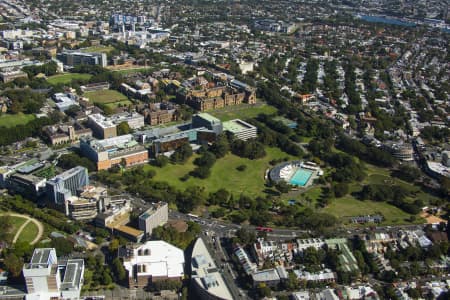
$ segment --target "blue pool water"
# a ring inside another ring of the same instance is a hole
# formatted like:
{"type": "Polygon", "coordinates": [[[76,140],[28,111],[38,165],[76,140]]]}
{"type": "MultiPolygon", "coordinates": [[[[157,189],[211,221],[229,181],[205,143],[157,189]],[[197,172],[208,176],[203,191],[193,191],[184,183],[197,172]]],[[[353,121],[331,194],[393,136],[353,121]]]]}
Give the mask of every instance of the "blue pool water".
{"type": "Polygon", "coordinates": [[[291,176],[290,182],[291,184],[299,186],[305,186],[308,181],[312,175],[312,172],[304,169],[298,169],[292,177],[291,176]]]}

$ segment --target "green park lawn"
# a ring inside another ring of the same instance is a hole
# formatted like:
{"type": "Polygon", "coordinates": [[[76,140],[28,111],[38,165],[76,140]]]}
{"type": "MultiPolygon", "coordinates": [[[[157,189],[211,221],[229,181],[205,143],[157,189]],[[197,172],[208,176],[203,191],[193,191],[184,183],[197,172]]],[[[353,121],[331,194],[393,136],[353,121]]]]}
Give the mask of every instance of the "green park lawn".
{"type": "Polygon", "coordinates": [[[145,167],[151,169],[156,171],[155,181],[165,181],[179,189],[183,189],[194,185],[204,187],[206,192],[214,192],[221,188],[226,189],[236,195],[245,194],[253,197],[263,195],[265,187],[265,182],[264,177],[266,169],[270,168],[269,160],[291,157],[277,148],[266,148],[267,155],[263,158],[254,160],[239,157],[232,154],[228,154],[224,157],[217,160],[211,170],[211,176],[206,179],[200,179],[192,177],[185,181],[180,180],[181,177],[187,174],[196,167],[193,162],[196,156],[191,157],[188,162],[182,165],[176,165],[170,164],[162,168],[149,165],[145,167]],[[245,165],[248,167],[243,171],[238,171],[236,168],[241,165],[245,165]]]}
{"type": "Polygon", "coordinates": [[[418,200],[416,199],[422,200],[426,205],[431,201],[438,200],[438,198],[425,192],[419,187],[411,183],[392,176],[391,175],[389,170],[377,167],[372,165],[366,164],[367,174],[368,172],[368,178],[366,178],[365,183],[377,184],[396,185],[400,186],[413,194],[410,200],[418,200]]]}
{"type": "Polygon", "coordinates": [[[265,103],[260,104],[262,105],[253,106],[245,104],[223,108],[208,112],[222,121],[226,121],[234,119],[240,119],[244,120],[256,117],[260,114],[272,114],[277,112],[277,109],[274,107],[265,103]]]}
{"type": "MultiPolygon", "coordinates": [[[[25,223],[27,219],[21,217],[13,216],[8,216],[8,217],[10,220],[12,227],[11,232],[17,232],[17,231],[20,227],[21,226],[25,223]]],[[[0,221],[1,219],[1,218],[5,218],[5,216],[0,216],[0,221]]]]}
{"type": "Polygon", "coordinates": [[[91,74],[73,73],[66,73],[64,74],[59,74],[48,77],[47,80],[50,84],[55,84],[53,85],[60,84],[67,84],[71,83],[72,80],[89,80],[92,76],[91,74]]]}
{"type": "Polygon", "coordinates": [[[322,188],[317,186],[314,186],[310,188],[309,187],[308,191],[303,194],[305,196],[302,198],[306,199],[310,199],[311,204],[315,204],[322,194],[322,188]]]}
{"type": "MultiPolygon", "coordinates": [[[[358,200],[351,196],[346,196],[338,199],[334,199],[330,205],[323,209],[323,211],[334,215],[345,223],[348,221],[347,217],[374,214],[380,214],[384,216],[385,220],[382,224],[401,224],[410,223],[409,218],[411,215],[385,202],[363,201],[358,200]]],[[[420,222],[419,218],[416,219],[420,222]]]]}
{"type": "MultiPolygon", "coordinates": [[[[381,213],[386,218],[385,224],[397,224],[412,223],[407,219],[413,216],[388,203],[384,202],[368,201],[370,200],[361,201],[349,194],[349,195],[339,199],[334,199],[330,205],[323,210],[339,217],[381,213]]],[[[416,186],[410,183],[391,176],[388,170],[371,165],[366,164],[367,177],[362,183],[352,183],[350,186],[350,192],[359,192],[364,184],[399,185],[411,193],[412,196],[405,198],[410,201],[421,200],[426,204],[437,197],[426,193],[416,186]]],[[[413,223],[423,223],[423,219],[416,215],[416,219],[413,223]]]]}
{"type": "Polygon", "coordinates": [[[38,234],[38,227],[33,222],[29,222],[23,230],[18,238],[17,242],[24,242],[29,243],[33,241],[36,237],[38,234]]]}
{"type": "Polygon", "coordinates": [[[411,193],[411,197],[408,197],[411,201],[420,200],[424,202],[424,204],[428,204],[429,202],[434,200],[438,200],[438,198],[425,192],[415,185],[397,178],[386,175],[377,174],[373,174],[368,177],[367,181],[372,184],[391,185],[396,185],[401,187],[411,193]]]}
{"type": "Polygon", "coordinates": [[[4,114],[0,115],[0,127],[4,126],[5,127],[9,128],[14,126],[26,124],[35,118],[36,117],[32,114],[27,114],[20,113],[16,114],[4,114]]]}
{"type": "Polygon", "coordinates": [[[87,92],[82,95],[86,97],[92,102],[95,103],[109,104],[123,101],[128,101],[128,99],[126,96],[119,92],[114,90],[100,90],[98,91],[87,92]]]}
{"type": "Polygon", "coordinates": [[[9,234],[7,236],[8,242],[12,242],[12,241],[18,230],[26,221],[26,219],[21,217],[11,216],[7,216],[1,215],[0,218],[0,224],[4,224],[6,222],[6,218],[8,218],[11,225],[7,233],[9,234]]]}
{"type": "MultiPolygon", "coordinates": [[[[349,194],[341,198],[337,198],[333,199],[330,205],[323,209],[324,212],[330,213],[340,218],[343,217],[347,217],[365,215],[382,214],[385,219],[384,224],[399,224],[412,223],[409,219],[412,215],[403,211],[400,209],[386,202],[382,202],[367,200],[362,201],[357,199],[353,195],[349,194]]],[[[406,199],[410,201],[414,201],[423,197],[433,197],[421,192],[415,196],[406,199]]],[[[350,189],[351,193],[361,191],[362,186],[358,184],[351,184],[350,189]]],[[[417,214],[414,223],[423,223],[423,221],[417,214]]],[[[383,176],[381,175],[372,175],[368,180],[369,182],[373,182],[372,176],[383,176]]],[[[416,188],[409,184],[409,189],[416,188]]]]}

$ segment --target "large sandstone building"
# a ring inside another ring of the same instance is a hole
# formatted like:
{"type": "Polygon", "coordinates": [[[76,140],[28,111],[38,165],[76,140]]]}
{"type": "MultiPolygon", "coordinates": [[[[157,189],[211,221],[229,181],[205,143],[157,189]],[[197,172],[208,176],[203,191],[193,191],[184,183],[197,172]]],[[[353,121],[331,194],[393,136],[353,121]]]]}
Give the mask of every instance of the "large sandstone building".
{"type": "Polygon", "coordinates": [[[178,96],[187,104],[199,111],[204,111],[242,104],[242,103],[255,104],[256,102],[256,96],[255,89],[243,83],[233,79],[229,84],[223,86],[207,87],[202,87],[199,89],[188,89],[190,88],[181,89],[178,96]]]}

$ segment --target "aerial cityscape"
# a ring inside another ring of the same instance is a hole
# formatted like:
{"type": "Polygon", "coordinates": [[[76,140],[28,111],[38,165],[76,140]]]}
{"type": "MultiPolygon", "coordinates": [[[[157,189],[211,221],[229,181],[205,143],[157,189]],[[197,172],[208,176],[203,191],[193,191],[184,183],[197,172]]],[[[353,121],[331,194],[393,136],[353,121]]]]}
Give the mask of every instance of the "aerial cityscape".
{"type": "Polygon", "coordinates": [[[0,300],[192,299],[198,300],[267,299],[315,300],[450,299],[450,1],[426,0],[278,0],[79,0],[0,0],[0,300]]]}

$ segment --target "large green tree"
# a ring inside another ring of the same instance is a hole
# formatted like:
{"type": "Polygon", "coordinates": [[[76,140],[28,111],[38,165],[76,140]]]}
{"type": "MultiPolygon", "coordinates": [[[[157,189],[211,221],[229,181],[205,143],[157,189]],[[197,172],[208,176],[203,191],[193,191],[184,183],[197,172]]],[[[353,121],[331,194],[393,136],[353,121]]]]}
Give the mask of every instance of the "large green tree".
{"type": "Polygon", "coordinates": [[[131,129],[128,123],[129,122],[124,121],[117,125],[117,135],[122,135],[129,134],[131,131],[131,129]]]}
{"type": "Polygon", "coordinates": [[[177,149],[174,152],[171,156],[171,158],[172,162],[177,163],[185,163],[193,154],[193,152],[191,146],[190,147],[189,143],[185,143],[182,145],[177,149]]]}

